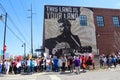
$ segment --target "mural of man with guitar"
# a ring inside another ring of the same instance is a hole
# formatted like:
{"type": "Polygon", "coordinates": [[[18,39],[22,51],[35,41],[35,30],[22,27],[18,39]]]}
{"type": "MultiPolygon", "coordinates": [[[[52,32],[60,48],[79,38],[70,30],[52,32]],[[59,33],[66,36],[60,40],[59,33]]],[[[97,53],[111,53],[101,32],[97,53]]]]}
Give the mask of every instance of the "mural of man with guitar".
{"type": "Polygon", "coordinates": [[[81,43],[79,37],[76,35],[72,34],[71,29],[71,24],[69,20],[62,18],[64,19],[58,19],[57,23],[58,22],[60,24],[59,29],[61,33],[61,34],[54,38],[46,39],[45,42],[45,46],[48,50],[49,48],[49,53],[52,54],[50,53],[54,54],[57,49],[61,49],[66,48],[72,49],[81,48],[81,43]]]}

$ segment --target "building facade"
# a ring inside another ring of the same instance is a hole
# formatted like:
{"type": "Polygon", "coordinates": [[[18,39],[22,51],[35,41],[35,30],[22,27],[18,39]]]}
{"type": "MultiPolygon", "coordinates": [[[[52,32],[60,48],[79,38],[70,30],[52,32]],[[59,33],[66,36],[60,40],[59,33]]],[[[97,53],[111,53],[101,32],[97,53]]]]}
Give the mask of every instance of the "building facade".
{"type": "Polygon", "coordinates": [[[45,5],[44,10],[44,21],[43,46],[45,50],[46,53],[51,54],[55,54],[62,50],[62,53],[67,53],[66,50],[69,52],[70,51],[74,52],[75,51],[82,53],[94,53],[95,55],[104,54],[108,54],[115,53],[120,49],[119,44],[120,46],[119,38],[120,40],[120,23],[119,25],[120,10],[118,9],[113,9],[99,8],[85,7],[67,6],[46,5],[45,5]]]}
{"type": "Polygon", "coordinates": [[[93,8],[94,14],[94,21],[96,29],[97,37],[97,42],[100,55],[101,54],[108,54],[117,53],[120,49],[120,9],[114,9],[98,8],[93,8]]]}

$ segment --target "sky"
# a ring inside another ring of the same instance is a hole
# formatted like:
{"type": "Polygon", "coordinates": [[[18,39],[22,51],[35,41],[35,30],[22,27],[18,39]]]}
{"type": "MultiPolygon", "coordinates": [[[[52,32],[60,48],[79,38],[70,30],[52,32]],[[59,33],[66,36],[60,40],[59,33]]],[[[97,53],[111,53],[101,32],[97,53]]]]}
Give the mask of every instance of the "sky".
{"type": "Polygon", "coordinates": [[[31,16],[30,10],[32,5],[32,17],[33,35],[33,46],[34,52],[35,54],[35,49],[40,48],[42,46],[43,36],[43,30],[44,12],[44,5],[50,5],[71,6],[88,7],[106,8],[119,9],[120,9],[120,1],[118,0],[0,0],[0,16],[2,16],[2,20],[0,20],[0,52],[3,48],[4,33],[5,19],[5,13],[7,13],[8,14],[7,19],[6,39],[6,44],[7,48],[6,53],[17,55],[23,55],[24,53],[24,47],[22,47],[23,43],[26,43],[26,53],[29,54],[31,53],[31,20],[30,16],[31,16]]]}

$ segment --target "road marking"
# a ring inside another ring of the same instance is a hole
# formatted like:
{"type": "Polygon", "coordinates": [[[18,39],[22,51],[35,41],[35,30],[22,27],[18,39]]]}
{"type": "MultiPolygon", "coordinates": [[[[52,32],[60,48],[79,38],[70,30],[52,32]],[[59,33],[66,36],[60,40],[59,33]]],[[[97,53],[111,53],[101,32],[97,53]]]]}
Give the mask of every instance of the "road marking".
{"type": "Polygon", "coordinates": [[[55,75],[49,75],[51,79],[49,80],[62,80],[60,78],[55,75]]]}

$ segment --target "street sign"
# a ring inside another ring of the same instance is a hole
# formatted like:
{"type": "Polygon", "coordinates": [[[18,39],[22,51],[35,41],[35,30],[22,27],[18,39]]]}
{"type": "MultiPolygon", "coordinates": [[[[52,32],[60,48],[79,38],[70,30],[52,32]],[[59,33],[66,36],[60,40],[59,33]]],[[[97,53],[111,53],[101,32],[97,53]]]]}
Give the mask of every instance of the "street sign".
{"type": "Polygon", "coordinates": [[[4,45],[4,54],[6,51],[7,47],[8,46],[4,45]]]}

